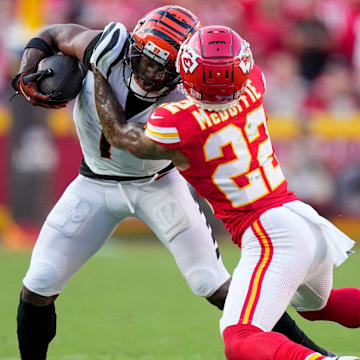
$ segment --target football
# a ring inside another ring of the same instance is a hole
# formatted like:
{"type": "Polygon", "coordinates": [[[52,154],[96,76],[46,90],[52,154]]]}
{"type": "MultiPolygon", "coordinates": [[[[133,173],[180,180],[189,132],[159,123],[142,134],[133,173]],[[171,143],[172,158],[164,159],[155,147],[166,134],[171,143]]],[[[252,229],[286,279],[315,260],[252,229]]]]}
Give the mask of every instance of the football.
{"type": "Polygon", "coordinates": [[[60,103],[74,99],[80,91],[82,86],[82,82],[86,73],[85,68],[78,59],[67,55],[54,55],[43,59],[39,62],[37,71],[42,71],[50,68],[52,71],[51,75],[39,79],[37,83],[38,91],[51,97],[52,101],[60,103]]]}

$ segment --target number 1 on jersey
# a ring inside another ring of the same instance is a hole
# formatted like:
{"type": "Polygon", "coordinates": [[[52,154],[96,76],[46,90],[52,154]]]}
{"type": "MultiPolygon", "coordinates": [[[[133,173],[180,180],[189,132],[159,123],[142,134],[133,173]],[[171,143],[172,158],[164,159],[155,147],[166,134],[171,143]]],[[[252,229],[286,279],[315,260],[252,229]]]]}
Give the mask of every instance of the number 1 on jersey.
{"type": "Polygon", "coordinates": [[[103,131],[101,132],[100,145],[99,143],[100,154],[102,158],[106,158],[111,159],[111,146],[107,140],[103,132],[103,131]]]}

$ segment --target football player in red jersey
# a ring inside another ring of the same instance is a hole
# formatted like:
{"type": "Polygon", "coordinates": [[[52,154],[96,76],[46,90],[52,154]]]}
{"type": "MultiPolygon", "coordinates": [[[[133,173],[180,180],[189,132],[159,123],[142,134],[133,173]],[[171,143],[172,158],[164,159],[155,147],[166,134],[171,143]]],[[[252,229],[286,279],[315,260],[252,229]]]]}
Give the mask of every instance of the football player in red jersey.
{"type": "MultiPolygon", "coordinates": [[[[49,343],[56,334],[56,315],[54,302],[68,281],[88,259],[96,253],[120,222],[128,216],[139,218],[147,224],[173,256],[178,267],[192,291],[222,309],[231,278],[222,261],[219,250],[204,217],[190,193],[186,183],[169,160],[154,161],[137,159],[129,152],[111,147],[104,136],[95,108],[93,78],[93,71],[88,71],[75,104],[73,116],[84,157],[77,177],[68,187],[48,216],[42,228],[33,251],[29,268],[24,279],[17,315],[17,330],[21,359],[45,360],[49,343]]],[[[74,24],[52,24],[41,30],[36,38],[31,39],[24,50],[19,73],[12,82],[15,89],[32,105],[57,108],[67,105],[54,103],[50,98],[39,93],[35,81],[24,82],[24,75],[35,72],[40,60],[59,51],[77,58],[90,70],[90,62],[94,62],[103,72],[125,110],[126,121],[145,123],[154,109],[161,104],[181,100],[186,97],[176,86],[181,76],[175,71],[175,63],[180,45],[199,28],[199,19],[190,11],[175,4],[153,9],[142,18],[131,34],[120,22],[111,22],[102,30],[94,30],[74,24]]],[[[288,314],[284,313],[276,326],[276,330],[323,353],[329,353],[312,342],[297,326],[288,314]]]]}
{"type": "MultiPolygon", "coordinates": [[[[289,190],[270,141],[267,126],[267,118],[263,102],[263,94],[266,88],[264,76],[260,68],[254,64],[249,44],[230,28],[219,26],[209,26],[201,29],[181,46],[176,65],[182,77],[184,91],[188,99],[162,105],[151,114],[145,131],[142,124],[126,123],[122,110],[106,81],[94,65],[96,107],[107,139],[114,146],[128,150],[140,158],[171,159],[185,179],[210,203],[216,216],[222,219],[237,245],[242,249],[241,259],[234,272],[220,324],[225,346],[226,358],[231,360],[246,359],[321,359],[326,357],[288,339],[284,335],[271,331],[289,303],[307,318],[335,321],[347,327],[360,327],[360,290],[355,288],[332,289],[332,274],[334,264],[338,266],[345,261],[354,242],[309,206],[301,201],[289,190]]],[[[351,356],[343,359],[359,359],[351,356]]]]}

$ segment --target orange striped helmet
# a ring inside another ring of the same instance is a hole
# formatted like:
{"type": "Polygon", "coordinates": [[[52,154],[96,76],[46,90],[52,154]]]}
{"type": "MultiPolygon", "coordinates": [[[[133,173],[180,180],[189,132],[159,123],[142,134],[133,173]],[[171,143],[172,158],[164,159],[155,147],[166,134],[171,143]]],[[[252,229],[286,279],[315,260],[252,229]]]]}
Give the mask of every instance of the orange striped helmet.
{"type": "Polygon", "coordinates": [[[125,58],[125,62],[132,74],[129,80],[128,87],[139,97],[145,100],[155,100],[171,91],[180,82],[180,77],[176,70],[175,64],[180,45],[194,33],[199,29],[200,23],[198,19],[193,13],[186,9],[176,5],[171,5],[158,8],[149,12],[139,21],[130,37],[130,45],[125,58]]]}
{"type": "Polygon", "coordinates": [[[199,29],[200,22],[194,14],[188,10],[179,6],[173,5],[169,5],[158,8],[148,13],[139,21],[134,30],[131,37],[133,46],[137,47],[139,51],[143,51],[147,55],[156,61],[163,65],[170,64],[175,65],[177,54],[181,44],[195,32],[199,29]]]}

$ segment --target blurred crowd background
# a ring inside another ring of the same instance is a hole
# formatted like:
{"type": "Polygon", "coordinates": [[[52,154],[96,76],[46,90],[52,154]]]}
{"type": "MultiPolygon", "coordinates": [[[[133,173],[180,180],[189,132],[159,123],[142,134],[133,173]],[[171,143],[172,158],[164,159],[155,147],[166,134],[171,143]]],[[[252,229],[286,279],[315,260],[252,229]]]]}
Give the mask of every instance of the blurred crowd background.
{"type": "MultiPolygon", "coordinates": [[[[8,102],[13,92],[9,85],[11,77],[17,73],[24,44],[44,25],[54,23],[78,23],[90,28],[101,29],[110,21],[121,21],[131,31],[142,16],[148,11],[156,7],[169,4],[178,4],[191,10],[199,17],[203,25],[218,24],[231,26],[250,42],[255,60],[263,68],[267,82],[265,101],[269,116],[269,128],[278,157],[292,189],[305,201],[311,204],[324,215],[334,221],[352,236],[360,238],[360,24],[360,0],[182,0],[176,1],[145,0],[0,0],[0,21],[2,29],[0,36],[0,240],[14,249],[33,242],[45,217],[70,181],[77,175],[81,154],[71,117],[73,103],[61,110],[46,110],[30,106],[20,95],[8,102]]],[[[123,231],[131,231],[142,228],[130,221],[123,231]]],[[[219,223],[213,223],[218,232],[223,230],[219,223]]]]}

